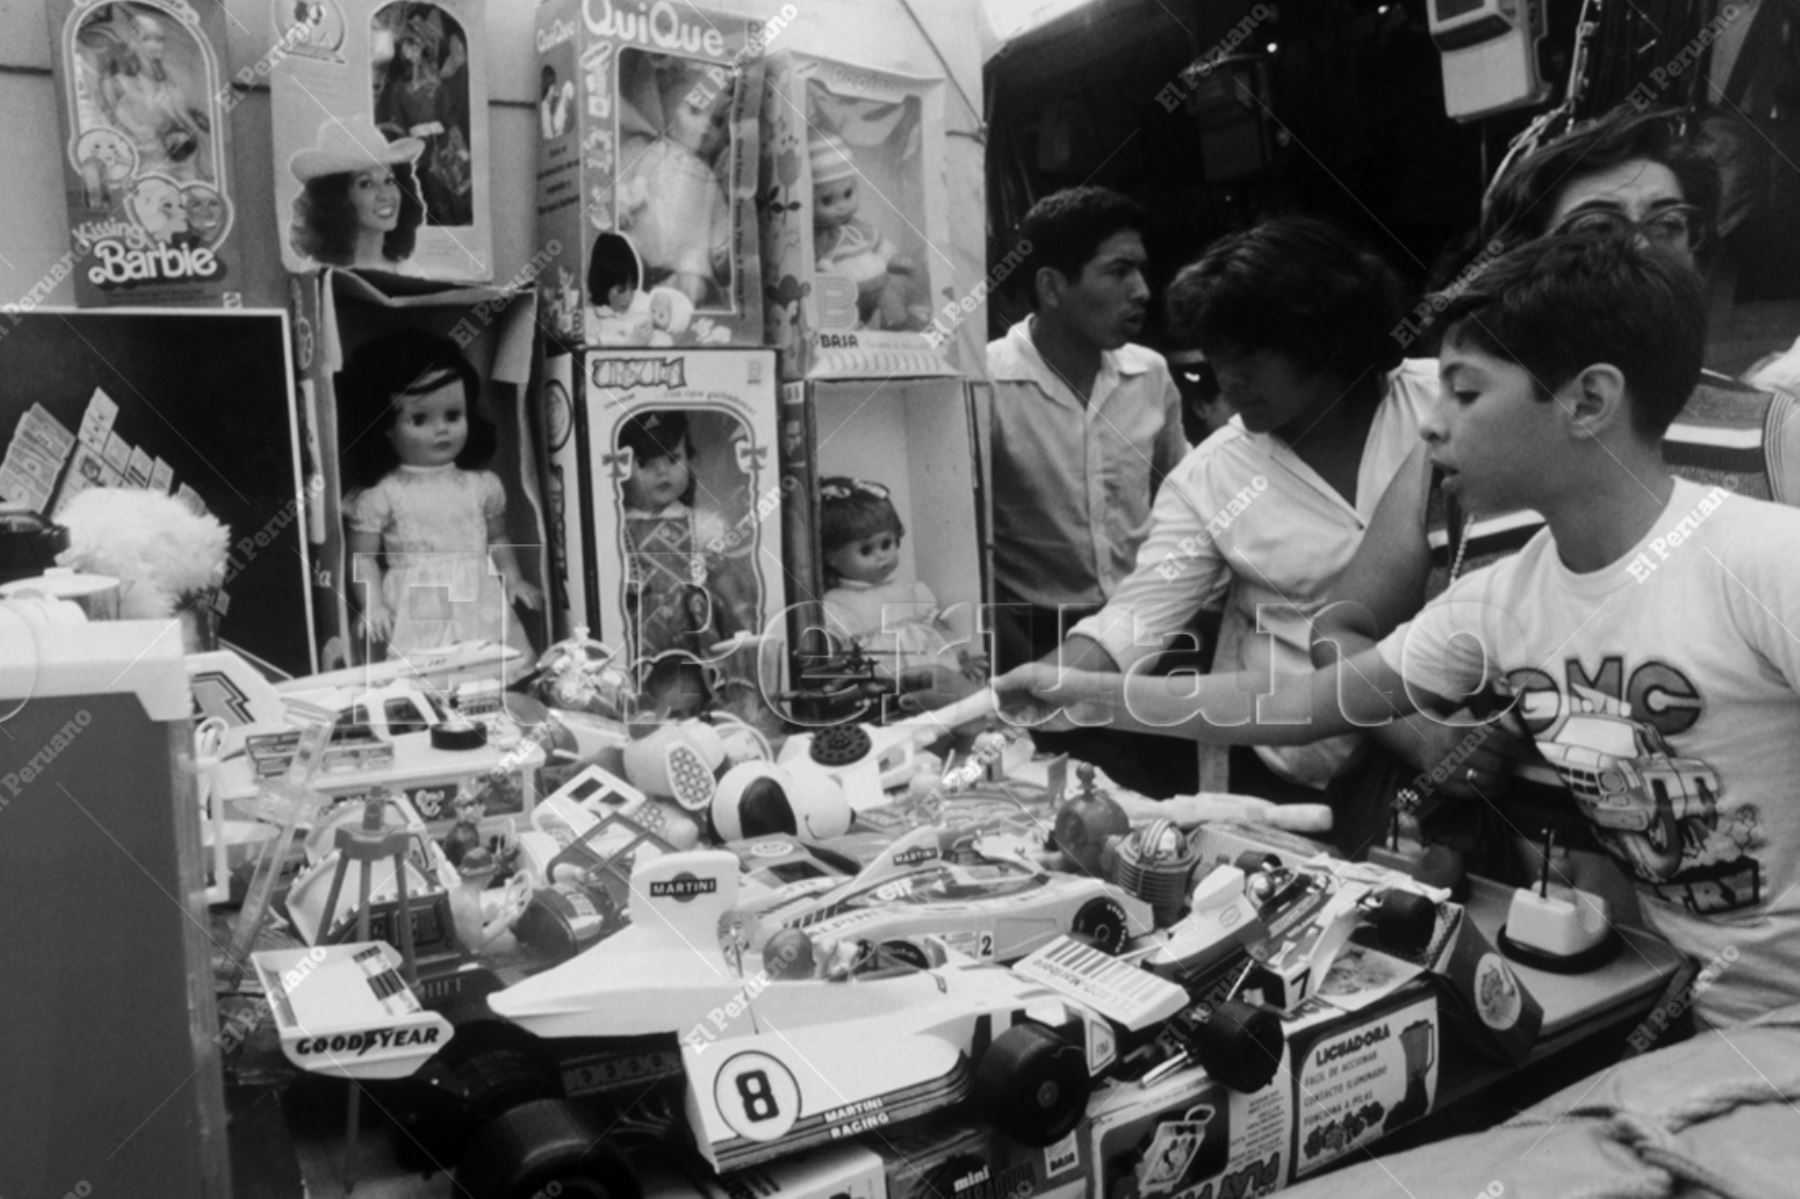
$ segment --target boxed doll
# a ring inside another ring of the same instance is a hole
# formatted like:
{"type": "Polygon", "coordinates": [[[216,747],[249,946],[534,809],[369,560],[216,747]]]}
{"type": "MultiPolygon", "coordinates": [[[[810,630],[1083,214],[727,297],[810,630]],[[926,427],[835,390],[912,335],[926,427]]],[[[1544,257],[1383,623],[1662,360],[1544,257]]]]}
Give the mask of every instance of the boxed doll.
{"type": "Polygon", "coordinates": [[[767,342],[781,349],[784,378],[846,378],[956,374],[943,355],[944,338],[932,325],[934,298],[953,295],[952,260],[939,248],[949,244],[942,165],[945,160],[943,80],[911,77],[794,53],[773,56],[765,67],[762,163],[758,194],[762,208],[767,342]]]}
{"type": "Polygon", "coordinates": [[[983,679],[980,616],[984,585],[982,513],[967,385],[960,378],[880,381],[822,381],[782,385],[782,454],[789,578],[794,606],[788,641],[802,656],[839,658],[854,645],[897,690],[918,696],[919,707],[951,702],[983,679]]]}
{"type": "Polygon", "coordinates": [[[483,0],[443,0],[439,2],[348,0],[341,4],[277,5],[277,33],[286,51],[271,67],[276,208],[284,266],[295,272],[326,266],[372,269],[441,280],[484,281],[492,277],[485,45],[486,19],[483,0]]]}
{"type": "Polygon", "coordinates": [[[83,307],[128,304],[239,305],[243,285],[239,201],[231,182],[228,119],[230,89],[224,78],[226,19],[222,5],[193,5],[183,0],[52,0],[48,9],[62,138],[61,151],[71,238],[71,252],[53,268],[51,284],[72,272],[77,300],[83,307]]]}
{"type": "MultiPolygon", "coordinates": [[[[550,519],[564,530],[562,561],[570,573],[551,589],[566,588],[570,626],[581,624],[636,666],[678,650],[710,663],[735,639],[780,635],[786,593],[778,518],[782,487],[775,454],[776,394],[774,354],[761,350],[623,350],[563,356],[573,378],[569,413],[546,415],[552,490],[562,495],[563,511],[550,519]]],[[[551,403],[562,367],[551,367],[551,403]]]]}
{"type": "Polygon", "coordinates": [[[321,669],[428,653],[465,641],[503,641],[530,661],[549,643],[543,599],[543,528],[535,446],[522,395],[531,373],[536,294],[476,287],[450,288],[389,278],[389,291],[352,272],[329,271],[293,279],[296,353],[310,492],[320,496],[313,558],[321,669]]]}
{"type": "Polygon", "coordinates": [[[617,346],[759,345],[763,335],[755,201],[762,46],[781,29],[780,14],[765,26],[686,5],[657,4],[646,11],[576,0],[550,0],[538,8],[539,101],[538,239],[553,259],[539,277],[546,326],[564,345],[617,346]]]}

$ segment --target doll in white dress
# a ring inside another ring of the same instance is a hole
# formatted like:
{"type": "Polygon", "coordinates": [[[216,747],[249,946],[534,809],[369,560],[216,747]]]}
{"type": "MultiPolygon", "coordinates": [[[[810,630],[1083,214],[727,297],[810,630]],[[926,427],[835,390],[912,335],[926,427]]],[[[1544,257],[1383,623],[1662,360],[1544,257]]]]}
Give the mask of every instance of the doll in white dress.
{"type": "Polygon", "coordinates": [[[474,407],[481,380],[451,339],[421,330],[403,330],[364,345],[351,356],[339,385],[346,402],[344,462],[352,489],[346,498],[351,579],[364,584],[362,621],[370,644],[383,644],[396,656],[471,640],[501,641],[529,655],[533,649],[511,606],[517,602],[535,610],[542,603],[539,589],[524,578],[506,538],[504,487],[496,474],[474,467],[492,455],[496,432],[474,407]]]}
{"type": "Polygon", "coordinates": [[[959,636],[926,583],[896,578],[905,529],[885,487],[878,483],[834,475],[820,481],[820,534],[827,586],[823,599],[827,631],[860,645],[887,677],[910,682],[909,691],[927,692],[934,703],[949,703],[972,691],[984,673],[984,663],[952,645],[959,636]]]}

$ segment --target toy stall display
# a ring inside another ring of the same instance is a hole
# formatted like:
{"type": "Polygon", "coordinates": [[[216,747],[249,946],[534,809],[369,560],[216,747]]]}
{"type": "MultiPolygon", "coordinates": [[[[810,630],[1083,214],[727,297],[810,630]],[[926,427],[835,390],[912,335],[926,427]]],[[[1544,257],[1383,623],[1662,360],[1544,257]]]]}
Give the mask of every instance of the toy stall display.
{"type": "Polygon", "coordinates": [[[775,453],[776,389],[774,355],[762,350],[618,350],[572,355],[571,413],[546,420],[553,439],[548,466],[563,496],[564,563],[582,563],[583,577],[565,576],[571,615],[621,652],[623,662],[639,669],[674,650],[702,663],[721,661],[732,653],[724,644],[778,633],[786,595],[779,523],[773,518],[782,494],[775,453]]]}
{"type": "Polygon", "coordinates": [[[289,325],[280,310],[45,310],[22,314],[0,345],[0,427],[8,442],[0,467],[0,499],[63,519],[96,502],[80,549],[82,570],[122,578],[121,612],[142,618],[167,616],[176,603],[201,600],[219,636],[285,670],[305,673],[315,662],[312,615],[306,581],[311,555],[301,465],[301,434],[288,359],[289,325]],[[126,489],[175,497],[162,509],[109,495],[126,489]],[[184,536],[192,516],[208,516],[226,531],[225,546],[216,533],[184,536]]]}
{"type": "Polygon", "coordinates": [[[225,69],[227,19],[222,7],[166,0],[52,0],[48,8],[61,134],[60,152],[69,218],[71,255],[66,264],[83,307],[155,304],[238,306],[244,287],[240,199],[233,185],[225,69]]]}
{"type": "Polygon", "coordinates": [[[768,61],[763,106],[762,227],[768,342],[781,350],[784,378],[850,378],[953,374],[932,324],[934,298],[951,293],[952,263],[937,248],[948,243],[943,181],[935,165],[944,163],[943,81],[905,76],[805,55],[780,53],[768,61]]]}
{"type": "Polygon", "coordinates": [[[754,195],[756,179],[763,26],[697,5],[663,6],[652,16],[571,0],[552,0],[536,10],[540,78],[537,212],[539,240],[555,257],[539,277],[546,327],[560,342],[570,346],[758,345],[762,337],[761,275],[754,195]]]}
{"type": "Polygon", "coordinates": [[[383,279],[385,289],[353,271],[329,271],[291,281],[306,447],[323,517],[314,533],[314,588],[320,623],[320,665],[327,669],[388,657],[429,656],[453,644],[481,641],[508,645],[528,662],[550,642],[540,589],[546,572],[535,434],[521,398],[531,373],[536,294],[383,279]],[[403,359],[415,367],[390,378],[403,359]]]}
{"type": "Polygon", "coordinates": [[[494,266],[490,212],[485,4],[480,0],[430,2],[355,0],[342,4],[278,5],[276,34],[285,51],[271,63],[275,197],[284,265],[296,272],[327,266],[364,268],[433,279],[477,282],[492,279],[494,266]]]}
{"type": "Polygon", "coordinates": [[[978,507],[970,407],[962,380],[886,380],[879,382],[818,381],[783,385],[782,443],[789,570],[799,619],[789,641],[803,654],[837,659],[850,652],[868,661],[890,694],[906,694],[913,710],[935,708],[974,692],[986,678],[979,617],[984,594],[981,514],[978,507]]]}

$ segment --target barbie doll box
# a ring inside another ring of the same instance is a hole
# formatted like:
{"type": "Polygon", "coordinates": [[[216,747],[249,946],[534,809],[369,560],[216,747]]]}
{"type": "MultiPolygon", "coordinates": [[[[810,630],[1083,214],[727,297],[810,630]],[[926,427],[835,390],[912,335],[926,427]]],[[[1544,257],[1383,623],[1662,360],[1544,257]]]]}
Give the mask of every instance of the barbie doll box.
{"type": "Polygon", "coordinates": [[[635,666],[678,650],[709,663],[730,652],[725,643],[781,631],[786,598],[781,529],[782,484],[775,447],[777,416],[774,354],[768,350],[693,350],[607,349],[570,356],[570,385],[547,388],[546,403],[569,405],[545,414],[551,494],[562,496],[562,510],[549,513],[550,526],[562,529],[562,564],[580,564],[581,577],[552,582],[568,594],[570,624],[582,624],[635,666]]]}
{"type": "Polygon", "coordinates": [[[791,4],[765,24],[724,14],[723,7],[638,0],[549,0],[537,9],[536,39],[539,67],[537,239],[551,259],[538,276],[546,328],[566,346],[761,345],[764,330],[755,198],[762,50],[792,16],[791,4]]]}
{"type": "Polygon", "coordinates": [[[241,198],[232,185],[228,117],[233,97],[225,73],[226,17],[222,6],[174,0],[51,0],[48,10],[61,133],[60,149],[70,226],[70,249],[43,279],[44,290],[72,274],[77,302],[84,307],[127,305],[241,306],[244,287],[241,198]]]}
{"type": "Polygon", "coordinates": [[[487,16],[483,0],[332,0],[274,5],[278,55],[271,51],[270,77],[276,218],[283,264],[294,273],[329,266],[372,269],[444,281],[479,282],[493,277],[486,49],[487,16]]]}
{"type": "Polygon", "coordinates": [[[946,198],[943,80],[911,77],[784,51],[771,58],[764,71],[762,172],[758,192],[763,215],[767,342],[781,349],[784,378],[883,378],[956,374],[944,355],[955,324],[981,312],[986,287],[980,285],[958,302],[952,268],[946,198]]]}

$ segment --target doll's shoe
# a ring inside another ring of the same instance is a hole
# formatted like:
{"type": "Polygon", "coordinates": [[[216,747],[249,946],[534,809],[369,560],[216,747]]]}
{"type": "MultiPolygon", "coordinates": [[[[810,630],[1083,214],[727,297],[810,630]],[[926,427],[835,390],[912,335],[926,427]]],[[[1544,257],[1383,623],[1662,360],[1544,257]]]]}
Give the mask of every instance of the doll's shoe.
{"type": "Polygon", "coordinates": [[[689,745],[677,743],[668,746],[665,751],[666,772],[673,798],[684,809],[697,812],[709,809],[716,791],[716,781],[712,771],[697,751],[689,745]]]}

